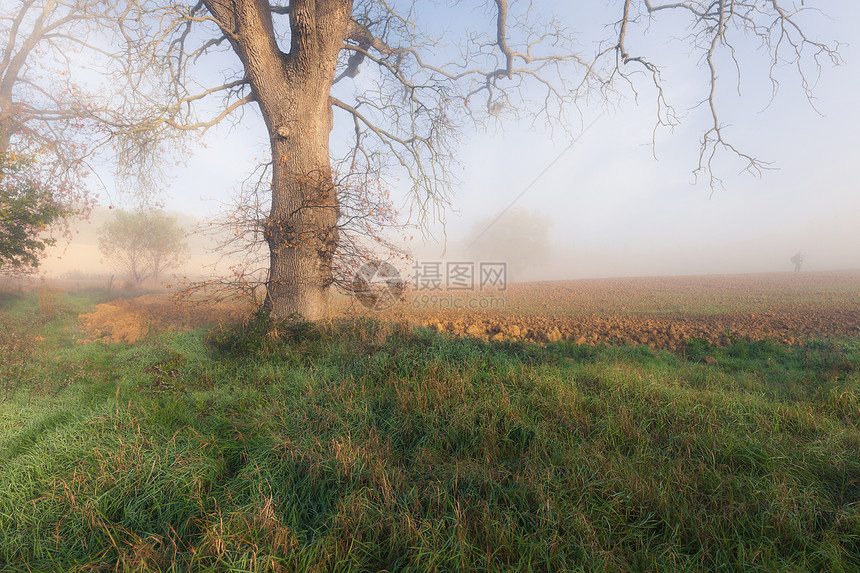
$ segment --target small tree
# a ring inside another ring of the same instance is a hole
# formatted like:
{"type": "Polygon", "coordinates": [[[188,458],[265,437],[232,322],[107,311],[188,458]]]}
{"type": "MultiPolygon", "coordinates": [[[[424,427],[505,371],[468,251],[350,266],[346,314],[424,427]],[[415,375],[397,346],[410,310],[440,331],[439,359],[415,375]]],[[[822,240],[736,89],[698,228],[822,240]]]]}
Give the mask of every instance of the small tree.
{"type": "Polygon", "coordinates": [[[46,247],[55,244],[55,239],[45,233],[51,224],[69,213],[67,209],[57,202],[51,190],[41,186],[26,174],[26,167],[31,163],[27,158],[0,152],[0,272],[6,273],[25,274],[38,267],[41,255],[46,247]]]}
{"type": "Polygon", "coordinates": [[[798,252],[789,259],[794,265],[794,272],[799,272],[800,271],[805,258],[802,252],[798,252]]]}
{"type": "Polygon", "coordinates": [[[549,218],[522,208],[514,208],[477,222],[473,225],[466,249],[466,254],[474,260],[486,262],[495,261],[504,261],[507,265],[508,279],[525,280],[529,272],[545,268],[550,261],[552,248],[549,232],[551,225],[549,218]]]}
{"type": "Polygon", "coordinates": [[[113,220],[103,225],[99,232],[98,247],[104,258],[128,274],[132,281],[138,286],[151,276],[155,282],[163,272],[176,268],[188,261],[190,248],[184,238],[185,234],[183,229],[177,225],[176,219],[158,211],[142,211],[134,212],[118,211],[113,220]]]}
{"type": "Polygon", "coordinates": [[[187,263],[190,257],[189,247],[185,239],[185,230],[178,226],[176,218],[167,216],[163,212],[153,211],[148,214],[147,221],[150,231],[150,235],[148,244],[150,267],[153,280],[157,282],[162,273],[178,268],[187,263]]]}

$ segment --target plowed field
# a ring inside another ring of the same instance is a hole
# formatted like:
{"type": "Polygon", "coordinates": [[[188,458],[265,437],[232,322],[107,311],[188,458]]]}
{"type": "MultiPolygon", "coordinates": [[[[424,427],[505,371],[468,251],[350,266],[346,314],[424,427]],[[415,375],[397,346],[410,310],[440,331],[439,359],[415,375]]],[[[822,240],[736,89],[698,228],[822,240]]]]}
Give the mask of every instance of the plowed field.
{"type": "Polygon", "coordinates": [[[835,272],[606,279],[541,282],[509,285],[504,292],[451,291],[442,293],[419,292],[411,294],[404,302],[383,314],[402,316],[413,322],[454,334],[501,340],[526,339],[541,342],[570,339],[578,343],[645,344],[655,347],[678,348],[688,338],[702,338],[722,345],[732,337],[776,340],[790,344],[807,338],[860,336],[860,272],[835,272]]]}
{"type": "MultiPolygon", "coordinates": [[[[543,342],[569,339],[581,344],[644,344],[654,347],[678,349],[688,338],[702,338],[721,345],[733,337],[775,340],[792,344],[809,338],[860,336],[860,271],[843,272],[633,278],[540,282],[509,285],[505,291],[414,291],[393,307],[382,312],[369,310],[349,297],[337,297],[334,306],[335,315],[360,315],[403,320],[452,334],[497,340],[528,340],[543,342]]],[[[82,318],[82,327],[91,335],[132,342],[148,331],[192,328],[206,323],[238,321],[247,310],[234,306],[200,310],[175,308],[167,296],[150,296],[104,304],[82,318]]]]}

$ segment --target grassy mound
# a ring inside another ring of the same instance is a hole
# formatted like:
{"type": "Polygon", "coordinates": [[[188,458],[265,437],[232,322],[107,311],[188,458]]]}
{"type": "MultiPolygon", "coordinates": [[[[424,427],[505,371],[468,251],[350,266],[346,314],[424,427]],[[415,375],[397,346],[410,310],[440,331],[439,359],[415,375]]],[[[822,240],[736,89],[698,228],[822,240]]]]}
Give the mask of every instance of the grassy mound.
{"type": "MultiPolygon", "coordinates": [[[[646,347],[591,347],[561,341],[543,346],[520,342],[490,343],[368,321],[286,326],[259,320],[239,329],[164,334],[137,344],[74,344],[74,315],[81,302],[68,299],[68,311],[18,328],[27,345],[0,342],[4,394],[0,413],[0,570],[124,571],[631,570],[728,570],[853,571],[860,567],[860,340],[818,341],[790,347],[766,341],[736,340],[726,349],[691,340],[684,353],[655,352],[646,347]]],[[[3,331],[21,322],[11,317],[21,300],[5,308],[3,331]]]]}

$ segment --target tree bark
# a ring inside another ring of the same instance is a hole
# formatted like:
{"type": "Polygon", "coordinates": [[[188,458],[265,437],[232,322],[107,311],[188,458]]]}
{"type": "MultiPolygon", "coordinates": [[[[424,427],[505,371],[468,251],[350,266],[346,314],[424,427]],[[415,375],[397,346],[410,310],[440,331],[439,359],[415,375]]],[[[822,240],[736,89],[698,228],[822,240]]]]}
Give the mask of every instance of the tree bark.
{"type": "Polygon", "coordinates": [[[332,281],[332,261],[337,245],[338,202],[331,171],[329,137],[332,126],[332,113],[329,95],[335,75],[338,54],[343,47],[351,19],[352,0],[293,0],[290,5],[291,44],[289,53],[282,52],[276,43],[269,3],[265,0],[235,0],[229,3],[216,0],[205,0],[205,4],[224,30],[243,64],[255,98],[261,110],[270,137],[273,166],[271,211],[266,222],[265,237],[270,247],[270,267],[264,308],[275,319],[298,317],[307,320],[319,320],[327,316],[330,285],[332,281]]]}
{"type": "Polygon", "coordinates": [[[332,260],[337,244],[337,198],[332,179],[328,141],[331,124],[331,111],[329,107],[316,105],[310,101],[314,96],[310,93],[296,98],[296,104],[285,120],[293,127],[285,129],[283,123],[272,140],[273,173],[272,203],[265,234],[270,250],[270,265],[265,308],[274,318],[281,319],[296,315],[308,320],[317,320],[325,317],[328,311],[329,288],[332,282],[332,260]],[[295,117],[297,110],[301,116],[295,117]]]}

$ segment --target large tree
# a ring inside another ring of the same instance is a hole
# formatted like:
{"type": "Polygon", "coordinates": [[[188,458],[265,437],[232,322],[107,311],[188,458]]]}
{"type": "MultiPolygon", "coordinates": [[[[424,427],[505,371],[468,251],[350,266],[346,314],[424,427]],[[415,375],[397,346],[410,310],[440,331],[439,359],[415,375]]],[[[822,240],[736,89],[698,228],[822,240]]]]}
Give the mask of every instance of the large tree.
{"type": "MultiPolygon", "coordinates": [[[[625,0],[616,2],[607,38],[593,49],[581,48],[569,25],[551,16],[552,5],[510,1],[434,3],[384,0],[140,0],[140,12],[124,22],[123,33],[131,42],[129,76],[139,92],[159,101],[145,122],[124,130],[134,153],[178,130],[205,129],[231,116],[248,103],[257,107],[265,123],[271,152],[271,204],[262,228],[270,255],[266,307],[276,319],[298,314],[310,320],[326,315],[329,289],[337,273],[337,256],[345,217],[341,200],[353,189],[393,168],[409,176],[417,209],[424,215],[446,202],[451,183],[448,166],[457,132],[471,123],[486,124],[511,117],[526,117],[537,123],[570,128],[578,103],[588,96],[604,97],[645,84],[654,95],[659,125],[677,121],[666,96],[659,64],[630,46],[657,20],[672,15],[670,35],[680,35],[709,72],[702,98],[713,119],[702,136],[699,169],[708,175],[715,154],[731,153],[754,172],[762,163],[730,142],[718,114],[717,86],[720,64],[734,65],[748,50],[762,54],[772,70],[785,61],[797,62],[803,87],[808,87],[802,62],[811,58],[814,67],[821,58],[838,61],[837,45],[817,41],[804,32],[804,16],[813,0],[625,0]],[[485,9],[486,20],[461,33],[464,39],[456,46],[441,44],[439,31],[423,33],[419,25],[446,20],[456,36],[458,21],[475,21],[474,7],[485,9]],[[333,157],[330,139],[337,112],[350,124],[354,139],[346,157],[333,157]],[[235,55],[236,67],[205,63],[206,55],[226,52],[235,55]],[[207,71],[219,81],[202,87],[207,71]],[[759,44],[749,48],[750,36],[759,44]]],[[[554,7],[571,10],[567,2],[554,7]]]]}
{"type": "MultiPolygon", "coordinates": [[[[102,0],[9,0],[0,3],[0,158],[27,158],[24,162],[13,160],[14,169],[0,170],[0,184],[6,197],[3,202],[7,207],[4,224],[15,222],[15,232],[6,234],[4,240],[29,253],[16,268],[34,270],[45,246],[45,224],[53,221],[55,235],[68,234],[68,227],[63,224],[69,215],[87,216],[95,198],[89,191],[87,178],[91,172],[88,160],[112,138],[113,113],[109,111],[119,93],[103,82],[109,73],[121,71],[120,61],[110,47],[112,30],[131,6],[102,0]],[[19,209],[10,209],[16,197],[19,209]]],[[[129,118],[130,105],[121,111],[129,118]]]]}
{"type": "Polygon", "coordinates": [[[26,154],[34,159],[42,175],[56,190],[78,200],[85,191],[81,179],[86,173],[86,160],[98,146],[105,143],[111,136],[106,120],[111,95],[117,94],[103,82],[117,58],[110,48],[110,32],[126,11],[115,3],[102,0],[9,0],[0,6],[0,153],[26,154]]]}

